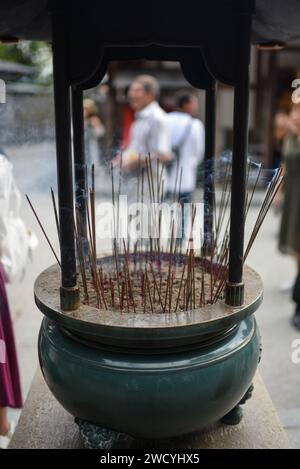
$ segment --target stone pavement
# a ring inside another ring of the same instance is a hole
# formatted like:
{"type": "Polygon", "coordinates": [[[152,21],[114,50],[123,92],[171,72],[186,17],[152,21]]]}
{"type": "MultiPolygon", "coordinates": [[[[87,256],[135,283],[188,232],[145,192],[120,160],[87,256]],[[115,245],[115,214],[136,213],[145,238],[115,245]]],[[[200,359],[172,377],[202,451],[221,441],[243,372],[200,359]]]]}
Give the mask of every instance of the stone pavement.
{"type": "MultiPolygon", "coordinates": [[[[280,421],[287,433],[291,444],[300,449],[300,364],[296,365],[292,361],[292,344],[295,339],[300,339],[300,334],[291,327],[290,320],[293,310],[293,305],[288,294],[280,293],[279,286],[285,280],[292,279],[295,274],[295,268],[292,259],[277,252],[277,237],[279,218],[271,211],[268,216],[249,257],[247,262],[262,275],[265,286],[264,302],[256,314],[263,341],[263,354],[260,366],[260,372],[278,413],[280,421]]],[[[34,229],[40,239],[40,243],[35,253],[33,263],[29,265],[24,281],[18,285],[9,285],[8,290],[13,312],[24,394],[27,394],[38,364],[37,353],[37,338],[41,314],[34,304],[33,293],[34,280],[39,272],[54,262],[52,254],[40,232],[26,201],[24,199],[22,214],[28,225],[34,229]]],[[[58,246],[49,188],[51,184],[56,188],[55,173],[55,159],[53,143],[7,149],[14,165],[17,182],[23,194],[28,193],[50,237],[58,252],[58,246]]],[[[253,224],[256,214],[255,207],[249,215],[249,225],[253,224]]]]}

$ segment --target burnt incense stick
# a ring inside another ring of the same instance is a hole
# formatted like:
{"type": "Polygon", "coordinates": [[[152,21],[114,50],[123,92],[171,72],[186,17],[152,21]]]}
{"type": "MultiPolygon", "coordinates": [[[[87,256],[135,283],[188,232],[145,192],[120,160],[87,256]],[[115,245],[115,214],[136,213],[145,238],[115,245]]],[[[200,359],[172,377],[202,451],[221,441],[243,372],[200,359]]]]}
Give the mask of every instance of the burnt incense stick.
{"type": "Polygon", "coordinates": [[[126,300],[127,310],[128,314],[130,312],[129,295],[129,287],[127,275],[126,270],[125,264],[124,266],[124,280],[125,290],[126,300]]]}
{"type": "Polygon", "coordinates": [[[90,199],[91,211],[92,231],[93,241],[94,253],[95,258],[96,256],[97,251],[96,246],[96,228],[95,209],[95,168],[93,163],[92,165],[92,187],[90,191],[90,199]]]}
{"type": "Polygon", "coordinates": [[[151,313],[153,314],[154,312],[153,308],[153,304],[151,294],[150,286],[148,277],[146,268],[145,270],[145,276],[146,284],[149,296],[150,305],[151,309],[151,313]]]}
{"type": "Polygon", "coordinates": [[[120,157],[119,176],[118,184],[117,201],[117,229],[116,238],[119,242],[120,236],[120,225],[119,227],[120,221],[120,198],[122,183],[122,177],[123,157],[123,153],[121,153],[120,157]]]}
{"type": "Polygon", "coordinates": [[[143,309],[144,315],[146,312],[147,295],[147,293],[146,279],[146,275],[144,272],[143,277],[143,309]]]}
{"type": "Polygon", "coordinates": [[[114,239],[113,245],[114,253],[114,259],[116,270],[117,286],[118,290],[119,302],[120,308],[121,306],[121,296],[120,282],[120,278],[119,263],[117,245],[115,237],[114,239]]]}
{"type": "Polygon", "coordinates": [[[157,284],[155,275],[152,263],[150,262],[149,261],[150,270],[152,275],[154,286],[154,290],[155,288],[158,294],[158,297],[160,305],[161,305],[162,311],[163,312],[164,307],[161,296],[161,290],[158,286],[157,284]]]}
{"type": "MultiPolygon", "coordinates": [[[[138,240],[130,238],[130,231],[127,227],[127,239],[123,238],[121,232],[120,207],[120,199],[122,184],[122,157],[116,181],[114,169],[111,164],[111,197],[113,208],[111,258],[97,259],[95,168],[91,166],[91,187],[86,186],[88,195],[85,199],[86,223],[86,238],[82,236],[83,230],[83,215],[76,205],[74,212],[75,223],[74,234],[77,251],[77,266],[84,303],[100,309],[110,309],[124,313],[133,313],[170,314],[179,311],[190,311],[198,307],[203,308],[224,299],[224,290],[228,279],[230,212],[229,207],[231,196],[229,188],[231,180],[231,163],[227,162],[225,175],[220,186],[221,194],[218,208],[216,204],[216,192],[213,193],[212,220],[207,236],[210,240],[209,248],[203,249],[205,239],[200,230],[200,249],[196,246],[194,236],[194,226],[198,208],[191,203],[189,235],[185,229],[187,243],[184,254],[182,250],[182,228],[181,213],[174,207],[181,203],[180,199],[182,179],[182,167],[176,166],[176,182],[171,194],[174,203],[172,207],[170,221],[166,222],[163,215],[164,191],[164,164],[148,155],[144,159],[139,155],[139,169],[137,179],[136,197],[138,203],[149,202],[151,205],[147,222],[148,234],[143,233],[143,215],[140,220],[142,233],[138,240]],[[162,236],[163,223],[169,223],[166,227],[169,231],[167,241],[162,236]],[[178,242],[180,232],[181,243],[178,242]]],[[[245,262],[275,196],[283,180],[282,170],[277,170],[267,187],[244,254],[245,262]]],[[[245,220],[252,205],[262,171],[261,166],[248,162],[246,178],[247,185],[244,212],[245,220]],[[257,169],[252,187],[252,168],[257,169]]],[[[60,237],[60,227],[54,192],[51,187],[51,195],[58,237],[60,237]]],[[[26,196],[35,216],[58,263],[60,264],[47,235],[27,195],[26,196]]],[[[130,214],[127,222],[131,223],[130,214]]]]}
{"type": "Polygon", "coordinates": [[[245,220],[247,216],[251,205],[252,203],[253,197],[256,190],[259,179],[261,172],[262,168],[262,164],[259,164],[259,168],[257,176],[254,184],[250,198],[248,204],[246,204],[245,216],[245,220]]]}
{"type": "Polygon", "coordinates": [[[76,218],[75,233],[78,255],[79,262],[82,280],[85,294],[85,298],[88,304],[89,304],[89,297],[87,284],[86,271],[85,262],[82,243],[78,233],[79,231],[81,234],[81,226],[79,209],[77,207],[76,210],[76,218]]]}
{"type": "Polygon", "coordinates": [[[126,249],[126,246],[125,241],[123,238],[123,243],[125,260],[126,274],[127,276],[128,288],[130,295],[131,301],[132,299],[133,305],[134,313],[136,313],[135,301],[134,300],[133,290],[131,278],[129,269],[129,265],[128,252],[126,249]]]}
{"type": "Polygon", "coordinates": [[[259,213],[249,241],[244,255],[244,263],[248,255],[257,236],[259,231],[268,211],[281,184],[283,180],[283,175],[282,177],[280,171],[276,176],[274,183],[270,185],[269,190],[268,190],[262,207],[259,213]]]}
{"type": "Polygon", "coordinates": [[[114,304],[114,287],[113,282],[110,274],[109,277],[109,285],[111,297],[111,305],[113,309],[115,305],[114,304]]]}
{"type": "Polygon", "coordinates": [[[52,187],[50,188],[51,192],[53,206],[55,217],[56,224],[58,236],[59,243],[60,241],[60,230],[59,219],[57,210],[55,197],[54,192],[52,187]]]}
{"type": "Polygon", "coordinates": [[[115,239],[116,235],[116,223],[115,202],[115,198],[114,179],[114,169],[112,163],[111,164],[111,194],[113,209],[113,236],[115,239]]]}
{"type": "Polygon", "coordinates": [[[122,313],[124,306],[124,295],[125,287],[125,283],[126,282],[122,281],[121,292],[120,308],[120,309],[122,313]]]}
{"type": "Polygon", "coordinates": [[[170,295],[170,288],[171,276],[172,256],[173,252],[174,236],[174,220],[172,220],[172,227],[171,231],[170,248],[169,255],[168,270],[167,285],[166,289],[164,307],[164,311],[165,313],[166,309],[168,299],[168,295],[170,295]]]}
{"type": "Polygon", "coordinates": [[[61,264],[49,239],[44,228],[43,227],[41,222],[30,200],[27,194],[25,194],[27,200],[32,210],[39,225],[46,239],[51,250],[52,251],[59,266],[61,267],[61,264]]]}
{"type": "MultiPolygon", "coordinates": [[[[96,271],[98,286],[99,284],[99,289],[101,294],[102,300],[104,304],[105,309],[108,309],[106,300],[105,295],[103,277],[102,270],[101,266],[98,270],[98,272],[96,271]]],[[[95,268],[97,267],[95,264],[95,268]]]]}
{"type": "Polygon", "coordinates": [[[174,186],[173,195],[172,199],[174,203],[176,199],[177,187],[178,178],[179,170],[179,158],[177,158],[176,161],[176,166],[175,181],[174,186]]]}
{"type": "MultiPolygon", "coordinates": [[[[183,284],[184,276],[186,268],[190,243],[191,235],[188,242],[188,244],[185,255],[185,261],[184,266],[182,270],[182,274],[181,276],[179,289],[176,303],[175,308],[175,313],[176,313],[178,308],[180,297],[181,292],[183,284]]],[[[194,223],[196,212],[196,210],[193,214],[192,218],[191,227],[191,234],[192,232],[194,223]]]]}

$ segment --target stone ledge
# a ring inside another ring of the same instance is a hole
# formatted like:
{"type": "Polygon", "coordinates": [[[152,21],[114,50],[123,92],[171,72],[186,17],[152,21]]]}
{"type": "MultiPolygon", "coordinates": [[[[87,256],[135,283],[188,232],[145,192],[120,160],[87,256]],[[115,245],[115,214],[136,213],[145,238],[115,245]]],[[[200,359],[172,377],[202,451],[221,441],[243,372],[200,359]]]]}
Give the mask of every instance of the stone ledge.
{"type": "MultiPolygon", "coordinates": [[[[219,423],[207,430],[191,435],[170,440],[155,442],[155,448],[214,449],[286,449],[290,447],[286,434],[281,426],[269,395],[259,374],[257,374],[254,381],[254,390],[252,398],[243,406],[244,418],[238,426],[228,426],[219,423]]],[[[74,449],[82,448],[78,428],[74,421],[73,417],[66,412],[53,397],[45,383],[40,371],[37,371],[13,438],[8,449],[74,449]]],[[[145,448],[145,442],[137,442],[136,448],[145,448]]]]}

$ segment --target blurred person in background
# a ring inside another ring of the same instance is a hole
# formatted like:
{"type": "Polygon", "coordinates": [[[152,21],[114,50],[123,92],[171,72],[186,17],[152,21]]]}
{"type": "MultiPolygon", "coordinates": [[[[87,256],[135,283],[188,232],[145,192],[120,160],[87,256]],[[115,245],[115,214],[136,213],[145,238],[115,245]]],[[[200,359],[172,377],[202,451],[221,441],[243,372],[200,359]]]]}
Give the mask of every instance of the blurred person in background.
{"type": "MultiPolygon", "coordinates": [[[[160,91],[159,83],[153,76],[147,75],[139,75],[133,81],[129,89],[128,95],[129,103],[135,114],[134,120],[129,133],[128,144],[122,155],[122,168],[128,172],[134,172],[139,168],[140,164],[144,165],[149,154],[152,160],[158,160],[163,163],[170,161],[170,138],[167,117],[167,115],[157,102],[160,91]]],[[[114,159],[114,164],[120,164],[120,156],[114,159]]],[[[155,169],[156,164],[153,164],[153,169],[155,169]]]]}
{"type": "MultiPolygon", "coordinates": [[[[289,131],[283,146],[283,165],[285,172],[285,177],[283,193],[282,215],[279,238],[279,250],[285,254],[291,254],[294,258],[296,262],[297,270],[300,271],[300,103],[292,107],[289,117],[289,131]]],[[[293,298],[296,304],[296,308],[292,320],[294,326],[300,330],[300,281],[298,272],[298,278],[294,287],[293,298]]]]}
{"type": "Polygon", "coordinates": [[[113,161],[113,166],[122,166],[123,173],[126,177],[124,181],[124,193],[127,197],[127,202],[130,203],[137,201],[138,176],[141,168],[145,168],[144,175],[143,201],[147,206],[153,198],[154,193],[155,203],[158,198],[158,188],[164,186],[158,183],[159,179],[165,180],[165,171],[162,165],[168,162],[171,157],[171,153],[170,136],[167,115],[158,102],[160,91],[159,83],[152,75],[140,75],[135,77],[129,89],[128,94],[129,103],[134,112],[134,120],[129,130],[128,143],[122,154],[115,157],[113,161]],[[149,187],[149,181],[147,175],[147,164],[151,163],[152,180],[153,192],[149,187]]]}
{"type": "MultiPolygon", "coordinates": [[[[197,118],[199,111],[199,103],[198,98],[193,92],[187,91],[182,91],[176,94],[176,111],[168,114],[168,123],[170,131],[173,160],[169,170],[169,174],[167,188],[167,198],[177,200],[181,203],[182,207],[186,204],[191,203],[193,193],[196,187],[197,173],[198,165],[203,161],[205,145],[205,132],[203,123],[197,118]]],[[[182,235],[184,232],[184,225],[187,224],[187,218],[182,216],[182,235]]]]}
{"type": "Polygon", "coordinates": [[[171,137],[171,144],[173,159],[170,169],[168,181],[168,190],[170,193],[179,192],[179,197],[187,202],[191,201],[192,194],[196,187],[197,167],[204,158],[205,138],[204,124],[197,117],[199,110],[199,104],[197,96],[191,92],[185,91],[177,94],[176,99],[176,111],[168,114],[168,121],[171,137]],[[181,184],[179,188],[179,174],[182,169],[181,184]]]}
{"type": "Polygon", "coordinates": [[[20,205],[20,194],[16,186],[13,176],[12,164],[8,160],[4,154],[0,150],[0,267],[0,448],[5,449],[8,445],[14,429],[14,422],[9,422],[7,408],[22,408],[22,398],[20,380],[14,335],[9,305],[6,292],[5,281],[9,281],[24,267],[23,263],[27,261],[28,247],[26,239],[27,235],[21,220],[18,216],[20,205]],[[24,231],[24,235],[21,235],[21,231],[24,231]]]}
{"type": "Polygon", "coordinates": [[[94,101],[90,99],[83,99],[84,121],[84,129],[86,162],[89,168],[93,163],[97,167],[101,161],[101,151],[100,140],[104,137],[105,133],[105,128],[100,119],[98,115],[97,107],[94,101]]]}
{"type": "Polygon", "coordinates": [[[274,120],[273,143],[273,168],[277,168],[281,165],[282,161],[282,155],[284,142],[287,136],[289,129],[290,118],[288,113],[280,110],[276,112],[274,120]]]}

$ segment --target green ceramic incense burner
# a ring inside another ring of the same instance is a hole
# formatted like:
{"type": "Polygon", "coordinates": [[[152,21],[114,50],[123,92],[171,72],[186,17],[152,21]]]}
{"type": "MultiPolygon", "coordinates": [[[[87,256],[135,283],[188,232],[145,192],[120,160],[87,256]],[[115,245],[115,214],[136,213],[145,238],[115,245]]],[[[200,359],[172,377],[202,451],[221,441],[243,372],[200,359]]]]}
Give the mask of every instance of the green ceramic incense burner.
{"type": "MultiPolygon", "coordinates": [[[[245,304],[238,308],[230,308],[222,301],[198,310],[175,314],[110,314],[82,305],[79,311],[65,313],[59,310],[59,271],[56,265],[41,273],[35,284],[35,297],[37,305],[45,315],[39,335],[39,360],[45,380],[56,399],[85,429],[87,424],[89,431],[97,441],[94,447],[107,447],[109,438],[103,444],[103,430],[115,434],[127,434],[135,438],[164,438],[188,434],[204,428],[232,413],[250,388],[260,357],[260,336],[253,314],[262,300],[262,285],[260,277],[250,267],[245,267],[245,304]]],[[[237,423],[235,414],[230,423],[237,423]]]]}

